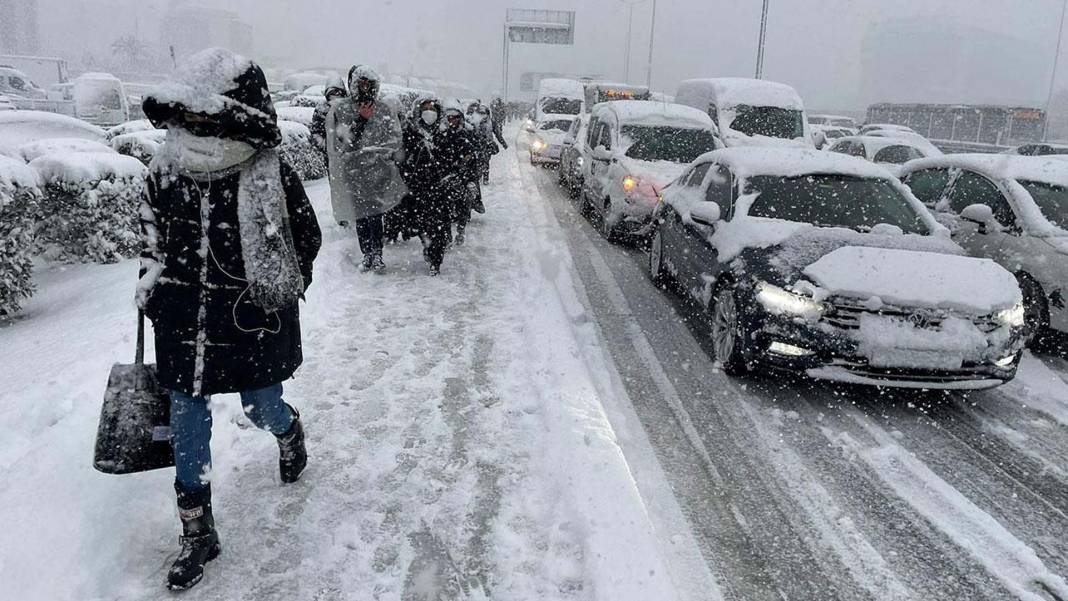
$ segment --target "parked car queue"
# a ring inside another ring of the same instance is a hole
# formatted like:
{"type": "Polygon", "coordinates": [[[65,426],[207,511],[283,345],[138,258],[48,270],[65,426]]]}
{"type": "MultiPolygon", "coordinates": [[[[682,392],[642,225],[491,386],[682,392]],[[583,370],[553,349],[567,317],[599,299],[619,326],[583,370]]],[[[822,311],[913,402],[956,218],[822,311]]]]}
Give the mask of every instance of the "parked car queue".
{"type": "Polygon", "coordinates": [[[683,84],[706,92],[675,95],[690,106],[658,102],[622,101],[596,104],[588,115],[571,116],[556,159],[560,184],[608,239],[648,245],[649,274],[658,285],[689,297],[708,314],[716,358],[729,375],[764,369],[791,371],[819,379],[889,387],[971,390],[998,386],[1014,378],[1025,345],[1045,341],[1068,330],[1063,285],[1068,279],[1068,161],[1047,157],[971,155],[944,156],[913,132],[873,123],[861,136],[843,137],[850,152],[816,151],[801,103],[781,88],[750,80],[705,80],[683,84]],[[753,116],[754,99],[768,104],[754,129],[743,117],[753,116]],[[635,123],[653,124],[648,139],[632,129],[635,123]],[[731,92],[748,103],[744,109],[730,103],[731,92]]]}

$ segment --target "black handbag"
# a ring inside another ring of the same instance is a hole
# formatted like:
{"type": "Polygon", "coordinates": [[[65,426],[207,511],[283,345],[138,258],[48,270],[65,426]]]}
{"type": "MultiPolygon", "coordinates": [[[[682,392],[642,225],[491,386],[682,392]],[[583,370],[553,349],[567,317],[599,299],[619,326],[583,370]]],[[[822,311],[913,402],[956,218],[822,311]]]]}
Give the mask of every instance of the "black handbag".
{"type": "Polygon", "coordinates": [[[115,364],[111,369],[101,411],[96,440],[93,466],[99,471],[110,474],[124,474],[142,472],[174,466],[173,452],[170,433],[170,403],[169,392],[158,385],[156,366],[144,364],[144,314],[139,310],[135,362],[131,364],[115,364]]]}

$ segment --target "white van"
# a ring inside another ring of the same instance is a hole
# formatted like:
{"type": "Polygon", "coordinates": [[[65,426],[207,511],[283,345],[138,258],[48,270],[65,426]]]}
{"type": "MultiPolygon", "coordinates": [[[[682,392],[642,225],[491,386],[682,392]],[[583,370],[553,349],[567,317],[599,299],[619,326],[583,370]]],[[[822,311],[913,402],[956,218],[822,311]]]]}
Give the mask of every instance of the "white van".
{"type": "Polygon", "coordinates": [[[129,102],[122,81],[108,73],[86,73],[73,80],[71,89],[77,117],[98,126],[110,127],[130,120],[129,102]]]}
{"type": "Polygon", "coordinates": [[[537,99],[535,103],[534,123],[541,123],[547,114],[564,115],[579,115],[584,112],[585,98],[585,88],[583,84],[576,80],[556,78],[547,78],[540,81],[537,99]]]}
{"type": "Polygon", "coordinates": [[[801,98],[791,86],[775,82],[745,78],[688,79],[680,84],[675,99],[676,103],[706,111],[718,127],[721,141],[727,146],[768,146],[814,148],[814,143],[801,98]]]}

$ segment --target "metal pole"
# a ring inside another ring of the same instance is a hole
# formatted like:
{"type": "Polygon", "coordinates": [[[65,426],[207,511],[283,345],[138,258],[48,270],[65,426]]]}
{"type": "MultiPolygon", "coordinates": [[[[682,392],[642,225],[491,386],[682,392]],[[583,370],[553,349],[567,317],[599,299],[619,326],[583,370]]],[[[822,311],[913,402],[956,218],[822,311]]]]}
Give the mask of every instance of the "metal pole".
{"type": "Polygon", "coordinates": [[[756,79],[762,79],[763,74],[765,46],[769,0],[763,0],[760,28],[755,76],[756,79]]]}
{"type": "Polygon", "coordinates": [[[628,20],[627,39],[625,49],[625,59],[624,82],[629,84],[629,71],[631,59],[632,25],[633,27],[633,13],[635,3],[632,2],[627,4],[629,9],[628,20]]]}
{"type": "Polygon", "coordinates": [[[509,28],[507,20],[504,25],[503,46],[503,100],[508,102],[509,82],[509,28]]]}
{"type": "Polygon", "coordinates": [[[650,34],[649,51],[647,69],[646,85],[651,89],[652,87],[651,81],[653,65],[653,57],[655,33],[656,9],[657,4],[655,0],[653,0],[652,11],[652,16],[650,34]]]}
{"type": "Polygon", "coordinates": [[[1062,42],[1065,17],[1066,10],[1068,10],[1068,0],[1064,0],[1062,4],[1062,10],[1052,71],[1051,73],[1049,87],[1045,109],[1045,118],[1043,126],[1043,141],[1048,141],[1048,131],[1051,105],[1062,42]]]}

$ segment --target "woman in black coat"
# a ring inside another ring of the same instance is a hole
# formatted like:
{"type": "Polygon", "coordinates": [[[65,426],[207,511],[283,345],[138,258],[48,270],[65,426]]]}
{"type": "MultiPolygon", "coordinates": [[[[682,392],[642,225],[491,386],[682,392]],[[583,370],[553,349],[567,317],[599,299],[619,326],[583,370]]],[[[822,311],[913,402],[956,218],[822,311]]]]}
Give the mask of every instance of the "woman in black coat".
{"type": "Polygon", "coordinates": [[[312,280],[312,264],[321,244],[320,229],[300,181],[276,150],[281,136],[263,72],[253,62],[217,48],[198,53],[144,101],[144,111],[157,127],[167,128],[167,140],[151,167],[141,212],[143,238],[142,273],[136,300],[154,326],[159,384],[171,390],[171,431],[176,467],[175,487],[183,530],[182,549],[167,577],[171,590],[187,589],[201,580],[204,565],[220,552],[211,505],[210,472],[211,414],[207,399],[214,393],[241,393],[242,405],[252,422],[278,437],[282,482],[297,481],[307,462],[300,414],[282,400],[282,382],[290,378],[302,360],[298,302],[312,280]]]}
{"type": "Polygon", "coordinates": [[[429,265],[431,275],[438,275],[451,235],[451,206],[446,184],[442,180],[448,169],[442,149],[438,147],[439,125],[443,118],[441,105],[435,98],[422,98],[415,105],[403,133],[403,144],[405,159],[401,166],[401,171],[409,190],[412,201],[411,212],[424,245],[424,257],[429,265]]]}

